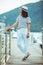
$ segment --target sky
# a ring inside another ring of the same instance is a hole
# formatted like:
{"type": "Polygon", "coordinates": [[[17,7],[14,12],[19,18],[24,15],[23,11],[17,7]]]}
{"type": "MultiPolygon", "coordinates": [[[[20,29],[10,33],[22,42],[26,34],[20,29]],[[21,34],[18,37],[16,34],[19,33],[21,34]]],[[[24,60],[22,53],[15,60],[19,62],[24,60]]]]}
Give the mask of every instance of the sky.
{"type": "Polygon", "coordinates": [[[0,14],[4,13],[11,10],[21,6],[29,3],[34,3],[39,1],[41,0],[0,0],[0,14]]]}

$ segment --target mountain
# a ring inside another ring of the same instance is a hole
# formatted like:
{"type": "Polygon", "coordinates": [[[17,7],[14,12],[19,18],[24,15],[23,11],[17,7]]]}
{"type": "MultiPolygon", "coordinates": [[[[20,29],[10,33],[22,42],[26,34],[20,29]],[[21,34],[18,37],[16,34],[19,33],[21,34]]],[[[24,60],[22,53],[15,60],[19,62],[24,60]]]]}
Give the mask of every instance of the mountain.
{"type": "MultiPolygon", "coordinates": [[[[43,1],[39,1],[39,2],[27,4],[24,6],[27,6],[29,10],[28,13],[29,11],[29,15],[31,18],[31,31],[34,32],[40,32],[42,27],[43,27],[43,1]]],[[[7,25],[11,25],[15,22],[18,15],[19,15],[20,9],[21,8],[18,8],[14,9],[10,11],[0,15],[0,20],[2,20],[4,15],[5,17],[6,15],[5,23],[6,21],[7,25]]],[[[16,26],[15,29],[17,28],[16,26]]]]}

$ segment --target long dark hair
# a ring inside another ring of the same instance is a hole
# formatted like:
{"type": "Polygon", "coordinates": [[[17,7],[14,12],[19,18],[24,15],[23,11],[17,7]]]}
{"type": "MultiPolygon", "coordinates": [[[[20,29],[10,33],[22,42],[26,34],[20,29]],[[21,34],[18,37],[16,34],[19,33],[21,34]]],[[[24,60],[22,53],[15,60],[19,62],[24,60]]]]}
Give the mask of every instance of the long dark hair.
{"type": "Polygon", "coordinates": [[[26,18],[27,16],[28,18],[28,12],[27,12],[23,10],[21,12],[22,17],[26,18]]]}

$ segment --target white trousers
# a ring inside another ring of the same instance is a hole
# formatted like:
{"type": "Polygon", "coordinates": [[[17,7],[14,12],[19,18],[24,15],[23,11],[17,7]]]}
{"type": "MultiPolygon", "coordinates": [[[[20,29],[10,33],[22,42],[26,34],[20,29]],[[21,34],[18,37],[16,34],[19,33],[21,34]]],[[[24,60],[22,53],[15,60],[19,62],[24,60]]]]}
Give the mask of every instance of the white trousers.
{"type": "Polygon", "coordinates": [[[29,38],[26,38],[27,32],[27,28],[22,28],[18,30],[17,33],[17,45],[24,55],[27,55],[29,44],[28,46],[29,40],[29,38]]]}

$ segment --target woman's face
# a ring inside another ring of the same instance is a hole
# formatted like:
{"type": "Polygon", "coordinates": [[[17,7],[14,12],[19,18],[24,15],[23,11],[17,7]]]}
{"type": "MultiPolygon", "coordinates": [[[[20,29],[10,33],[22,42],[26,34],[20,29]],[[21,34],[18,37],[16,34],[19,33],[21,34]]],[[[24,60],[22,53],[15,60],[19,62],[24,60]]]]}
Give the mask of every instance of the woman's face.
{"type": "Polygon", "coordinates": [[[23,10],[21,10],[20,13],[21,16],[26,18],[27,16],[28,18],[28,12],[27,12],[23,10]]]}

